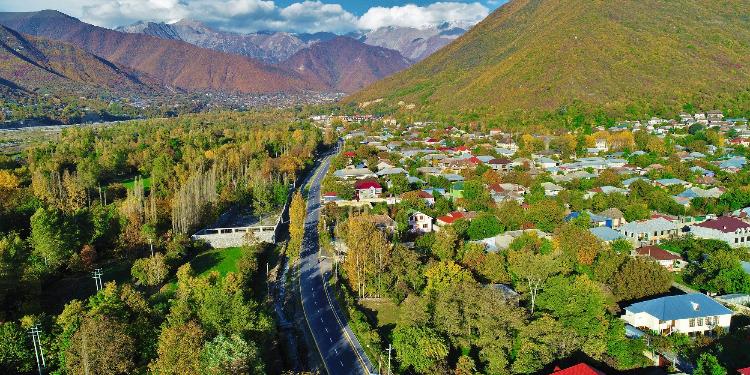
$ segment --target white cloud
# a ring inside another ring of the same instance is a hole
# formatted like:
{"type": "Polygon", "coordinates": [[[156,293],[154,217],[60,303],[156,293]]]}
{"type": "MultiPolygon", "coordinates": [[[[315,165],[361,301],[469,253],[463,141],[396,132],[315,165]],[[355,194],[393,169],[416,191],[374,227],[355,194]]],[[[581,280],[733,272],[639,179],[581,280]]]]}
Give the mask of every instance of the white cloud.
{"type": "Polygon", "coordinates": [[[421,28],[437,25],[447,22],[458,25],[472,25],[484,19],[489,13],[489,9],[480,3],[437,2],[426,6],[418,6],[411,4],[387,8],[383,7],[374,7],[369,9],[359,20],[358,26],[362,29],[375,29],[388,26],[395,26],[421,28]]]}
{"type": "Polygon", "coordinates": [[[351,13],[338,3],[325,3],[320,0],[304,0],[285,7],[279,6],[272,0],[63,0],[0,0],[0,9],[18,11],[30,11],[48,8],[59,10],[88,22],[101,26],[112,27],[129,24],[138,21],[172,22],[185,18],[200,20],[212,26],[234,31],[245,32],[264,30],[300,32],[312,32],[325,31],[341,33],[356,30],[368,30],[386,26],[398,26],[421,27],[449,22],[458,26],[472,25],[484,18],[489,12],[488,8],[479,3],[440,2],[425,6],[409,5],[389,7],[371,7],[361,18],[351,13]]]}

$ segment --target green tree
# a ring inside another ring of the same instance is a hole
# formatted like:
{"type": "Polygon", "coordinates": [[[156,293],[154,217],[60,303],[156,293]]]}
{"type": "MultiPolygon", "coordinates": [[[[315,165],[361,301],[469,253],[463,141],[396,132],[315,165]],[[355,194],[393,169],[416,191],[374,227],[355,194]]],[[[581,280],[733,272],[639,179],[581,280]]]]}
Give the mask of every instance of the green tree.
{"type": "Polygon", "coordinates": [[[605,314],[610,302],[601,286],[584,275],[568,278],[561,275],[550,279],[547,286],[539,296],[538,302],[540,309],[548,312],[557,319],[573,334],[580,340],[582,351],[595,358],[600,357],[606,350],[606,333],[609,325],[605,314]]]}
{"type": "Polygon", "coordinates": [[[254,343],[246,341],[238,335],[233,335],[229,337],[217,336],[212,340],[205,343],[201,354],[202,374],[211,375],[230,375],[253,374],[265,374],[264,366],[257,347],[254,343]]]}
{"type": "Polygon", "coordinates": [[[68,224],[66,219],[61,211],[56,209],[51,209],[39,208],[31,218],[31,235],[30,239],[33,249],[33,254],[41,258],[45,266],[49,270],[55,270],[66,264],[78,247],[75,240],[77,230],[68,224]]]}
{"type": "Polygon", "coordinates": [[[14,322],[0,323],[0,372],[7,374],[22,373],[29,373],[32,369],[33,359],[30,351],[27,345],[27,334],[20,325],[14,322]]]}
{"type": "Polygon", "coordinates": [[[392,175],[390,179],[390,183],[389,192],[395,195],[400,195],[409,191],[410,189],[409,183],[407,178],[405,174],[399,174],[401,173],[392,175]]]}
{"type": "Polygon", "coordinates": [[[398,325],[393,333],[393,347],[400,364],[402,370],[412,369],[419,374],[426,374],[430,372],[429,370],[441,362],[445,361],[449,352],[449,348],[445,340],[432,329],[427,327],[402,326],[398,325]]]}
{"type": "Polygon", "coordinates": [[[156,253],[152,256],[147,258],[142,258],[135,261],[131,269],[131,274],[138,285],[154,286],[159,285],[164,282],[169,274],[169,267],[164,256],[160,253],[156,253]]]}
{"type": "Polygon", "coordinates": [[[538,295],[546,286],[549,279],[563,270],[558,256],[554,254],[535,254],[529,250],[510,251],[508,258],[509,269],[518,281],[515,286],[520,290],[527,292],[531,303],[530,310],[532,314],[534,314],[538,295]]]}
{"type": "Polygon", "coordinates": [[[727,371],[719,362],[717,358],[713,355],[709,353],[704,353],[699,356],[697,363],[697,367],[693,373],[695,375],[726,375],[727,371]]]}
{"type": "Polygon", "coordinates": [[[453,226],[446,226],[436,234],[435,241],[432,246],[432,254],[440,260],[450,260],[455,259],[457,249],[460,241],[458,234],[453,226]]]}
{"type": "Polygon", "coordinates": [[[518,338],[519,346],[515,361],[512,366],[512,372],[521,374],[536,373],[553,361],[565,357],[579,346],[575,338],[569,334],[559,321],[545,314],[522,327],[518,338]]]}
{"type": "Polygon", "coordinates": [[[502,227],[498,219],[494,215],[486,214],[481,214],[470,222],[467,232],[469,239],[474,240],[478,240],[492,237],[502,232],[502,227]]]}

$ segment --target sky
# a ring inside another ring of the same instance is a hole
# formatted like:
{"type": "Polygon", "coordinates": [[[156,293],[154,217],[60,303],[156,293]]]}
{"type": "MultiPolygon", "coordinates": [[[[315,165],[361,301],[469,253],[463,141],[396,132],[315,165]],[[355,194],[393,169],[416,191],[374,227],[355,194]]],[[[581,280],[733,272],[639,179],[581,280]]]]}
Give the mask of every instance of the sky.
{"type": "Polygon", "coordinates": [[[198,20],[221,29],[239,32],[269,31],[308,32],[318,32],[323,31],[339,33],[361,30],[370,30],[390,26],[402,26],[422,28],[450,22],[455,25],[467,27],[477,23],[507,0],[377,0],[373,1],[361,0],[0,0],[0,11],[35,11],[45,9],[55,9],[95,25],[112,28],[142,20],[160,22],[173,22],[185,18],[198,20]]]}

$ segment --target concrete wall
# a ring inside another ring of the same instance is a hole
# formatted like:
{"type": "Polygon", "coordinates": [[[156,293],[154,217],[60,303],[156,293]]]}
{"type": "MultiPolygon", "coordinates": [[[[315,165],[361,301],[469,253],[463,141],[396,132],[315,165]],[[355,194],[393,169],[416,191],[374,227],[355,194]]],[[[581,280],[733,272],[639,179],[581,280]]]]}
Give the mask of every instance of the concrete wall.
{"type": "Polygon", "coordinates": [[[237,228],[212,228],[204,229],[192,236],[192,240],[202,240],[207,242],[212,248],[219,248],[238,247],[243,245],[245,241],[245,237],[248,231],[252,231],[257,241],[275,244],[276,240],[276,231],[277,226],[264,226],[237,228]]]}

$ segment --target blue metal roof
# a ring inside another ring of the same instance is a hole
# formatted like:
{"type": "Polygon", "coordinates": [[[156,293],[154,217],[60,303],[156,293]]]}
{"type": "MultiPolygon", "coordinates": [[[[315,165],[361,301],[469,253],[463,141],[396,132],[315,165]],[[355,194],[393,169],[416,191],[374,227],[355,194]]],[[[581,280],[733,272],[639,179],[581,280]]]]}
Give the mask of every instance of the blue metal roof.
{"type": "Polygon", "coordinates": [[[603,226],[601,227],[597,227],[589,229],[592,234],[602,241],[608,242],[616,240],[625,237],[615,230],[609,227],[603,226]]]}
{"type": "Polygon", "coordinates": [[[732,311],[704,294],[696,293],[690,294],[663,297],[633,304],[625,308],[625,310],[635,313],[645,312],[663,321],[722,315],[728,314],[732,314],[732,311]]]}

